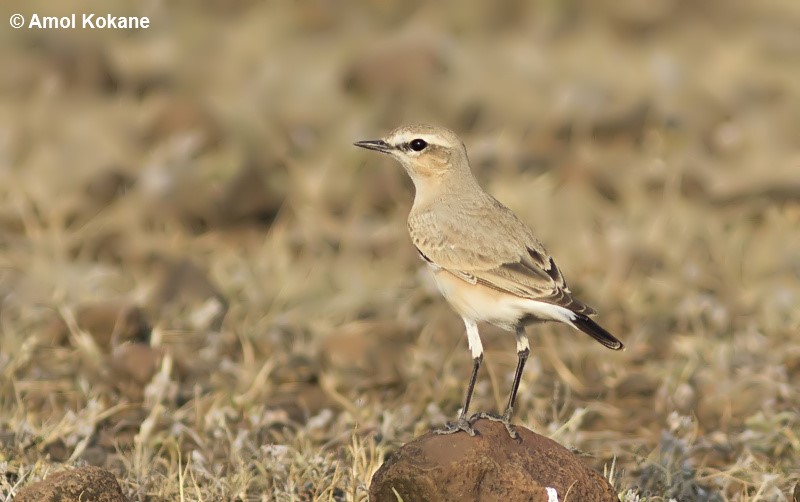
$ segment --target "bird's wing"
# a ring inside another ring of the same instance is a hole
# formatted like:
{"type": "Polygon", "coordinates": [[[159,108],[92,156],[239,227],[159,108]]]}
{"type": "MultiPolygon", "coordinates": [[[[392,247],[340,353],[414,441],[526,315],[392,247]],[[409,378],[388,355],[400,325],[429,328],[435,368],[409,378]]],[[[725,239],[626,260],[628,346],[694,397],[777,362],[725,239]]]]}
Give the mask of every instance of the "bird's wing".
{"type": "Polygon", "coordinates": [[[467,205],[447,211],[413,213],[409,218],[409,229],[412,241],[424,259],[435,266],[446,270],[469,283],[482,285],[521,297],[561,306],[577,313],[591,316],[595,313],[592,308],[573,298],[571,293],[560,271],[541,243],[533,236],[532,231],[507,208],[492,198],[490,207],[467,205]]]}

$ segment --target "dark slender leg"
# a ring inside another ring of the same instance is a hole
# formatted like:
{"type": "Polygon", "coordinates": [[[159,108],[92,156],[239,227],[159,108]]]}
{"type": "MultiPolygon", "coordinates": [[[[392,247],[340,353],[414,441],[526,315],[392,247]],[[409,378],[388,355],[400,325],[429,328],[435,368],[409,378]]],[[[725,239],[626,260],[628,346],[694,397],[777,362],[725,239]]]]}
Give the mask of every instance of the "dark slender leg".
{"type": "Polygon", "coordinates": [[[483,357],[482,355],[478,357],[473,359],[473,367],[471,377],[467,389],[462,410],[459,419],[466,419],[467,414],[477,377],[480,366],[482,362],[483,357]]]}
{"type": "Polygon", "coordinates": [[[503,423],[512,439],[517,439],[518,435],[511,423],[511,419],[519,385],[520,385],[521,377],[530,351],[527,338],[523,327],[518,327],[516,331],[517,341],[518,364],[515,373],[506,409],[502,416],[492,415],[494,414],[481,413],[476,416],[479,418],[484,418],[503,423]]]}
{"type": "Polygon", "coordinates": [[[517,393],[524,367],[530,352],[529,348],[526,348],[518,353],[518,362],[506,410],[504,415],[510,421],[511,416],[515,402],[517,393]]]}
{"type": "Polygon", "coordinates": [[[435,430],[434,432],[438,434],[448,434],[463,431],[474,437],[475,433],[466,417],[471,400],[478,372],[483,358],[482,354],[473,359],[473,368],[471,377],[467,389],[462,409],[457,422],[448,423],[444,429],[435,430]]]}

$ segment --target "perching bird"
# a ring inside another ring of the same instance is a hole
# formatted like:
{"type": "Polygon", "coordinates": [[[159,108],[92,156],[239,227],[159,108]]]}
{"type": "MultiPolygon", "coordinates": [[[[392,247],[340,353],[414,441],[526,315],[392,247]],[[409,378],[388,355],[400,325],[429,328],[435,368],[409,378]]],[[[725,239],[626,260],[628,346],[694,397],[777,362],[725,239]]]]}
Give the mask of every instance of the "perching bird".
{"type": "Polygon", "coordinates": [[[527,226],[510,210],[481,188],[471,172],[465,146],[455,133],[442,127],[415,125],[397,128],[383,139],[355,142],[356,146],[388,154],[401,163],[415,184],[416,195],[408,219],[410,236],[421,257],[430,267],[440,291],[464,321],[473,361],[472,373],[458,420],[447,425],[440,433],[466,432],[475,435],[467,415],[483,352],[477,322],[486,322],[515,333],[518,362],[505,413],[500,417],[483,414],[476,415],[502,421],[513,438],[517,435],[510,423],[522,372],[530,350],[524,327],[534,322],[559,321],[582,331],[610,349],[621,350],[624,344],[588,317],[595,314],[592,308],[574,298],[553,259],[527,226]]]}

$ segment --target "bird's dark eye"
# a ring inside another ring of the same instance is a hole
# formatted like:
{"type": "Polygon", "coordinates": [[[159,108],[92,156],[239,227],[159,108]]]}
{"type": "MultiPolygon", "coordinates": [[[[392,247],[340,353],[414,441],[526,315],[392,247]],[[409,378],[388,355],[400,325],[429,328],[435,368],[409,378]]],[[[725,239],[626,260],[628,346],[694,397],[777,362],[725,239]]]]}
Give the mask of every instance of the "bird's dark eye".
{"type": "Polygon", "coordinates": [[[427,142],[421,139],[415,139],[410,142],[410,148],[413,150],[418,152],[423,150],[424,149],[428,146],[427,142]]]}

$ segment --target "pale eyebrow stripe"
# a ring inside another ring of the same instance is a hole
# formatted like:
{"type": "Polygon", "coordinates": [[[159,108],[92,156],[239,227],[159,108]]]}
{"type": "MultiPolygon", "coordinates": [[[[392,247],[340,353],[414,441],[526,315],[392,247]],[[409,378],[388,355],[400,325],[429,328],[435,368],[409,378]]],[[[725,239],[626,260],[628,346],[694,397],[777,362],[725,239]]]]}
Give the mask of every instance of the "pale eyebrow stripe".
{"type": "Polygon", "coordinates": [[[421,139],[429,145],[434,146],[441,148],[446,148],[446,146],[442,144],[435,140],[435,138],[430,136],[426,134],[405,134],[396,139],[398,142],[396,146],[406,148],[409,146],[410,142],[416,139],[421,139]]]}

